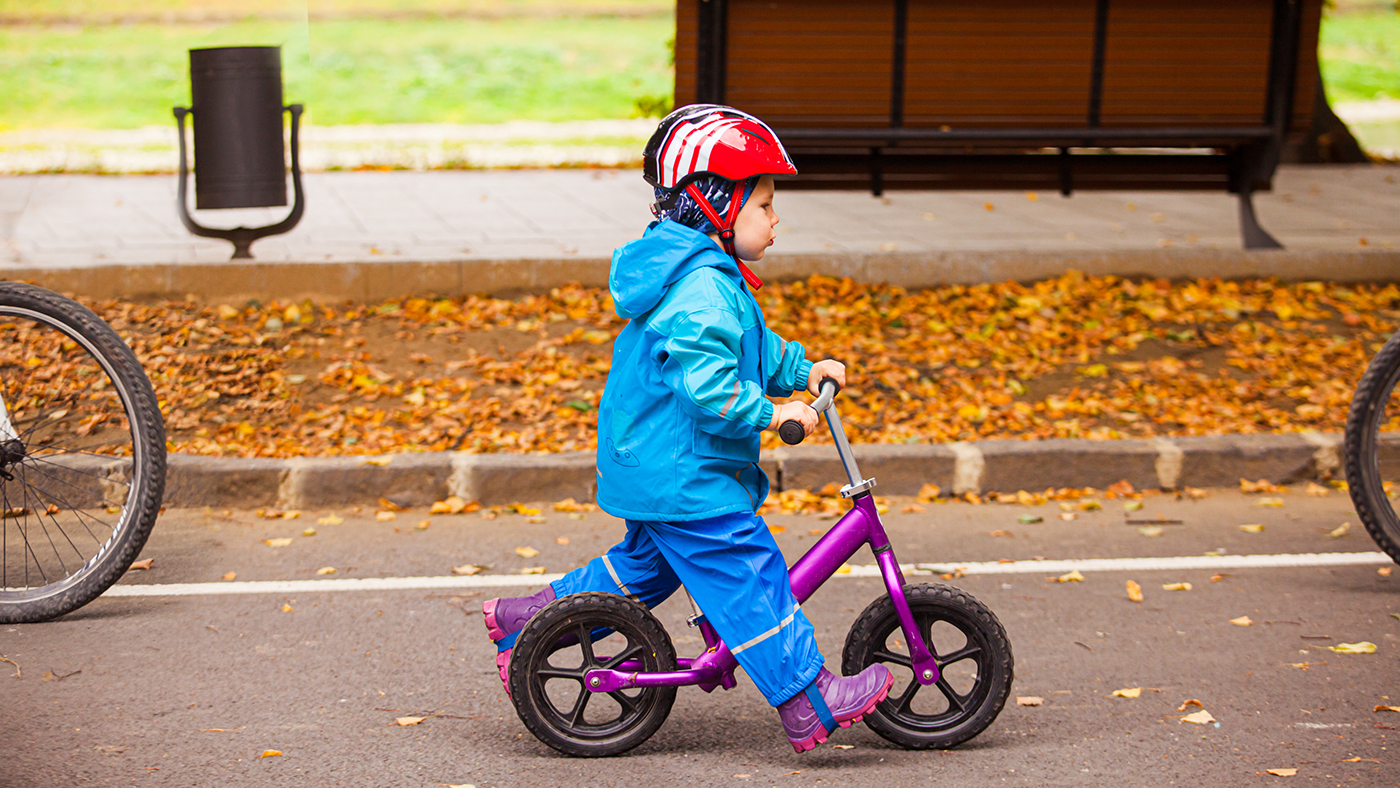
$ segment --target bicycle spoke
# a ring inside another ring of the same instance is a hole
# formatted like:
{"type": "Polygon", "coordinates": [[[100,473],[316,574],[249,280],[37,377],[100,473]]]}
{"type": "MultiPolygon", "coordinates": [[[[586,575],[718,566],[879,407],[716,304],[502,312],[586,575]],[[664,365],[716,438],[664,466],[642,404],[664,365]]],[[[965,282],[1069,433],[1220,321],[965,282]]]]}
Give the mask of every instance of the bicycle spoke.
{"type": "MultiPolygon", "coordinates": [[[[47,478],[59,483],[65,484],[73,489],[83,493],[91,493],[92,490],[78,486],[70,481],[33,465],[28,465],[36,471],[43,474],[47,478]]],[[[120,501],[111,499],[100,495],[99,499],[102,504],[120,507],[125,507],[127,502],[124,500],[120,501]]],[[[105,477],[96,477],[100,479],[105,479],[105,477]]]]}
{"type": "Polygon", "coordinates": [[[583,653],[584,660],[583,664],[586,668],[595,666],[597,662],[592,647],[591,629],[585,624],[580,624],[577,629],[576,635],[579,639],[581,649],[583,653]]]}
{"type": "Polygon", "coordinates": [[[574,680],[583,683],[583,675],[581,671],[568,670],[549,667],[536,670],[536,675],[546,679],[553,678],[574,680]]]}
{"type": "Polygon", "coordinates": [[[121,455],[105,454],[77,449],[66,449],[61,446],[57,447],[46,445],[39,445],[36,450],[36,453],[58,456],[66,455],[94,457],[108,460],[119,459],[117,458],[125,459],[125,455],[121,455]]]}
{"type": "Polygon", "coordinates": [[[969,644],[963,648],[950,654],[945,657],[939,657],[936,662],[940,668],[980,654],[982,649],[978,646],[969,644]]]}
{"type": "Polygon", "coordinates": [[[67,423],[70,417],[74,420],[81,420],[82,414],[72,412],[77,406],[77,397],[71,397],[66,401],[48,401],[34,415],[18,420],[12,420],[11,425],[17,428],[22,424],[31,425],[28,429],[21,431],[17,430],[17,437],[30,444],[29,437],[36,431],[46,425],[55,427],[67,423]],[[66,411],[63,415],[55,417],[45,415],[60,410],[66,411]],[[51,407],[55,405],[60,407],[51,407]]]}
{"type": "Polygon", "coordinates": [[[61,456],[65,454],[78,454],[109,460],[119,459],[111,455],[102,455],[85,453],[61,452],[53,455],[37,452],[28,454],[24,458],[25,462],[39,463],[68,472],[84,476],[88,476],[106,482],[120,484],[130,487],[130,483],[97,471],[83,469],[57,462],[48,457],[53,456],[61,456]]]}
{"type": "Polygon", "coordinates": [[[647,651],[643,646],[637,645],[625,651],[621,654],[605,661],[601,668],[610,669],[617,665],[635,657],[643,654],[647,651]]]}
{"type": "Polygon", "coordinates": [[[35,505],[31,505],[28,487],[21,481],[21,491],[23,495],[21,501],[21,516],[32,532],[33,526],[29,524],[29,513],[34,511],[36,520],[56,559],[65,577],[69,575],[65,562],[54,541],[52,535],[43,521],[42,517],[38,516],[36,506],[42,502],[36,501],[35,505]]]}
{"type": "MultiPolygon", "coordinates": [[[[63,484],[79,492],[89,494],[95,491],[91,488],[86,488],[78,485],[60,475],[29,461],[35,459],[31,456],[25,458],[24,466],[43,475],[46,479],[63,484]]],[[[99,501],[101,505],[124,507],[128,501],[109,498],[104,494],[99,496],[99,501]]],[[[74,470],[55,463],[45,463],[45,465],[62,470],[74,470]]],[[[109,477],[102,476],[97,474],[89,474],[99,481],[104,482],[109,481],[109,477]]],[[[38,488],[36,485],[36,489],[43,489],[45,493],[57,499],[57,495],[46,488],[38,488]]],[[[117,481],[130,487],[127,483],[117,481]]]]}
{"type": "MultiPolygon", "coordinates": [[[[47,506],[40,498],[39,493],[35,489],[35,497],[39,504],[44,507],[42,514],[36,506],[34,511],[42,526],[44,517],[47,516],[54,526],[74,551],[80,562],[84,562],[82,554],[54,515],[48,512],[47,506]]],[[[27,476],[23,468],[19,468],[18,478],[25,490],[27,499],[29,491],[32,487],[27,480],[27,476]]],[[[66,575],[69,574],[61,556],[59,556],[60,566],[66,575]]],[[[48,528],[44,527],[47,536],[48,528]]],[[[50,534],[50,542],[52,545],[52,538],[50,534]]],[[[54,553],[58,553],[56,546],[54,553]]]]}
{"type": "Polygon", "coordinates": [[[923,685],[920,684],[916,681],[911,681],[905,692],[895,701],[896,711],[899,714],[905,714],[910,712],[912,701],[923,685]]]}
{"type": "Polygon", "coordinates": [[[908,656],[898,654],[884,650],[876,650],[873,655],[873,659],[878,662],[890,663],[906,667],[912,669],[912,659],[908,656]]]}
{"type": "Polygon", "coordinates": [[[624,714],[631,714],[635,712],[638,706],[637,700],[629,697],[620,691],[612,691],[607,694],[622,707],[624,714]]]}
{"type": "Polygon", "coordinates": [[[579,697],[570,715],[570,726],[577,727],[582,720],[583,714],[589,699],[593,693],[585,688],[581,688],[579,697]]]}
{"type": "MultiPolygon", "coordinates": [[[[47,577],[34,552],[25,528],[20,523],[16,522],[16,527],[23,541],[28,556],[34,558],[35,566],[44,581],[44,585],[48,585],[47,577]]],[[[0,485],[0,504],[3,504],[6,513],[15,508],[11,506],[8,494],[4,489],[3,485],[0,485]]],[[[27,557],[24,566],[24,587],[31,587],[29,579],[29,563],[27,557]]],[[[0,519],[0,523],[4,523],[8,518],[0,519]]],[[[3,526],[8,529],[8,523],[3,526]]]]}
{"type": "MultiPolygon", "coordinates": [[[[75,517],[84,528],[88,534],[100,548],[104,541],[96,536],[83,518],[81,510],[77,507],[72,506],[67,499],[47,489],[37,487],[25,481],[25,483],[56,501],[62,510],[69,512],[75,517]]],[[[107,526],[109,530],[114,530],[111,526],[107,526]]]]}
{"type": "Polygon", "coordinates": [[[964,712],[967,698],[963,696],[958,695],[947,682],[945,677],[940,676],[935,684],[948,700],[950,704],[959,712],[964,712]]]}

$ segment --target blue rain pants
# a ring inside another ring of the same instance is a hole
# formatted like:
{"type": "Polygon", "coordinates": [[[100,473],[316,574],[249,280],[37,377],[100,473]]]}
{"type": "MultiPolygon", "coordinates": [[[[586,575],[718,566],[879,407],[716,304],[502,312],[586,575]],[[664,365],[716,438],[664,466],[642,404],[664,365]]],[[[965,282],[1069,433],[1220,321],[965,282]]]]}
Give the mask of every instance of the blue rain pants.
{"type": "Polygon", "coordinates": [[[667,599],[682,583],[768,702],[775,707],[804,690],[815,678],[825,662],[814,641],[814,629],[792,593],[786,563],[762,518],[752,513],[732,513],[711,518],[672,523],[626,520],[627,534],[621,543],[552,584],[557,596],[586,592],[622,593],[650,608],[667,599]]]}

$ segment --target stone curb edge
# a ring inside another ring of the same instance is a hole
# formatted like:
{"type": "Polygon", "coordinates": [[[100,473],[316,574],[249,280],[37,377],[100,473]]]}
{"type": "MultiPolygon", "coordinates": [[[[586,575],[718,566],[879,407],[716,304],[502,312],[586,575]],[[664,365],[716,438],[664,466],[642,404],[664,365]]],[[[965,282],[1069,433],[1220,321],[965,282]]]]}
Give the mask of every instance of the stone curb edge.
{"type": "MultiPolygon", "coordinates": [[[[1113,440],[1062,439],[977,441],[942,445],[860,445],[854,449],[864,475],[878,479],[877,493],[912,496],[927,482],[953,494],[1082,487],[1104,488],[1125,479],[1138,489],[1235,486],[1241,477],[1283,484],[1341,475],[1342,435],[1311,432],[1298,433],[1113,440]]],[[[400,506],[424,506],[453,495],[491,505],[524,501],[593,500],[596,490],[595,456],[591,451],[550,454],[480,454],[439,452],[368,456],[280,459],[211,457],[169,454],[164,504],[176,507],[274,507],[288,509],[374,504],[382,497],[400,506]]],[[[832,446],[805,446],[764,451],[760,461],[776,490],[818,489],[832,481],[845,482],[843,470],[832,446]]]]}
{"type": "MultiPolygon", "coordinates": [[[[61,268],[20,265],[4,270],[6,280],[27,281],[55,290],[95,298],[185,298],[188,294],[204,300],[235,303],[248,298],[268,299],[373,300],[406,294],[456,296],[480,293],[505,297],[521,293],[541,293],[574,281],[589,287],[607,287],[609,258],[563,257],[559,258],[364,261],[350,262],[261,262],[106,264],[61,268]]],[[[1332,281],[1392,281],[1400,277],[1400,250],[1293,250],[1259,251],[1196,249],[1125,249],[1117,250],[1011,250],[865,253],[851,252],[776,254],[764,262],[762,277],[779,283],[819,274],[888,284],[912,289],[952,284],[1043,280],[1073,269],[1092,275],[1144,276],[1173,279],[1204,277],[1245,278],[1266,274],[1290,281],[1321,279],[1332,281]]]]}

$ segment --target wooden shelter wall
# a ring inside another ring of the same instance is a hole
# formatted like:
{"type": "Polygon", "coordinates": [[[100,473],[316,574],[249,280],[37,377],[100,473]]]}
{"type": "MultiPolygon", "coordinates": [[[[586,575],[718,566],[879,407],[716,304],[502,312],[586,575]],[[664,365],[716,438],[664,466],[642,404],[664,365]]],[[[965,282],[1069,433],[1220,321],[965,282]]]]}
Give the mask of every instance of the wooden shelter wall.
{"type": "Polygon", "coordinates": [[[816,126],[839,128],[878,128],[888,125],[891,102],[893,0],[729,0],[727,103],[758,115],[775,127],[816,126]]]}
{"type": "Polygon", "coordinates": [[[1176,0],[1170,7],[1157,0],[1113,0],[1109,4],[1101,122],[1107,127],[1258,126],[1263,122],[1267,100],[1273,6],[1273,0],[1235,0],[1227,5],[1215,0],[1176,0]]]}
{"type": "Polygon", "coordinates": [[[1081,126],[1085,122],[1091,79],[1095,0],[1064,0],[1054,3],[1039,3],[1022,0],[989,0],[974,7],[931,0],[909,0],[908,13],[904,125],[911,128],[966,127],[991,128],[1026,126],[1081,126]]]}
{"type": "MultiPolygon", "coordinates": [[[[962,6],[934,0],[908,0],[907,41],[903,118],[906,128],[1084,126],[1090,102],[1095,0],[987,0],[962,6]]],[[[1106,127],[1258,126],[1265,122],[1273,0],[1179,0],[1169,5],[1153,0],[1110,0],[1108,15],[1100,121],[1106,127]]],[[[726,102],[761,116],[777,127],[878,128],[890,125],[894,0],[728,0],[726,102]]],[[[1316,47],[1322,0],[1304,0],[1291,125],[1301,131],[1310,125],[1316,74],[1316,47]]],[[[677,0],[675,97],[677,106],[696,101],[696,49],[699,0],[677,0]]]]}
{"type": "Polygon", "coordinates": [[[697,102],[697,81],[696,77],[697,57],[697,21],[699,0],[677,0],[676,13],[676,29],[674,41],[674,67],[675,73],[674,94],[674,106],[678,107],[697,102]]]}

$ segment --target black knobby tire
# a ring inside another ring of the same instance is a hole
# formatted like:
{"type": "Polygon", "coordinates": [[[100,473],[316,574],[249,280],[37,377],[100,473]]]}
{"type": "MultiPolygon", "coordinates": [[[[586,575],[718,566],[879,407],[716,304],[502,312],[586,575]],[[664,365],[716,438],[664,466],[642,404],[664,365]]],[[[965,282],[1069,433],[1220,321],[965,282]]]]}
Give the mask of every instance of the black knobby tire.
{"type": "Polygon", "coordinates": [[[134,353],[107,323],[78,302],[37,286],[0,282],[0,390],[5,408],[0,414],[0,603],[0,624],[48,620],[87,604],[118,580],[140,553],[154,524],[163,498],[166,459],[165,428],[153,389],[134,353]]]}
{"type": "Polygon", "coordinates": [[[1391,406],[1391,398],[1400,375],[1400,332],[1390,338],[1369,364],[1352,400],[1345,431],[1345,470],[1349,491],[1359,517],[1369,534],[1392,559],[1400,564],[1400,520],[1384,486],[1386,480],[1381,463],[1400,467],[1400,439],[1383,440],[1381,431],[1389,421],[1400,415],[1400,401],[1391,406]]]}
{"type": "Polygon", "coordinates": [[[634,671],[654,672],[675,670],[675,650],[663,626],[643,606],[619,595],[591,592],[559,598],[536,614],[521,631],[512,652],[509,677],[512,701],[522,722],[540,741],[566,755],[588,757],[616,756],[643,743],[659,729],[670,712],[677,691],[674,687],[625,690],[611,693],[594,693],[585,688],[584,675],[593,668],[614,668],[628,659],[640,664],[634,671]]]}
{"type": "Polygon", "coordinates": [[[843,651],[843,674],[852,675],[877,662],[886,664],[897,677],[889,697],[864,719],[867,725],[883,738],[908,749],[947,749],[963,743],[983,732],[999,714],[1009,696],[1013,678],[1013,655],[1005,630],[992,612],[966,592],[948,585],[906,585],[905,594],[915,621],[943,673],[937,684],[925,686],[914,681],[911,663],[895,609],[888,595],[870,604],[852,626],[843,651]]]}

